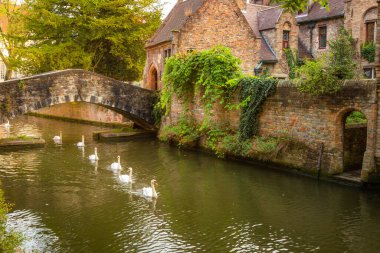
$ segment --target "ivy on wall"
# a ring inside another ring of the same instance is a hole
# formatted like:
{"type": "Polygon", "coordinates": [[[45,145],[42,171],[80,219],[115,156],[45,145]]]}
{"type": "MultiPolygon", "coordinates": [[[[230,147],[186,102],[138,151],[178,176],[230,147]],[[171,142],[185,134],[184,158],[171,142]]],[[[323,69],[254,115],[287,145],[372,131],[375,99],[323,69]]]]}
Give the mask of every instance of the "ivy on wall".
{"type": "Polygon", "coordinates": [[[239,139],[242,141],[251,138],[258,133],[259,125],[259,121],[258,117],[260,112],[261,112],[262,106],[268,96],[274,92],[278,80],[271,78],[245,77],[239,81],[239,85],[240,89],[239,99],[241,104],[241,112],[239,130],[239,139]]]}
{"type": "Polygon", "coordinates": [[[193,146],[203,136],[207,147],[219,156],[224,156],[225,152],[229,152],[227,147],[231,146],[231,140],[236,139],[228,136],[236,136],[238,145],[245,146],[238,154],[247,153],[252,145],[251,139],[258,131],[259,126],[258,117],[264,101],[275,89],[278,80],[266,77],[243,77],[240,67],[240,60],[233,56],[229,48],[218,46],[207,50],[175,55],[166,60],[163,78],[164,86],[160,94],[160,99],[156,106],[156,111],[160,111],[164,115],[169,114],[173,94],[185,105],[184,111],[177,122],[173,125],[164,126],[160,133],[160,139],[164,141],[174,140],[181,146],[193,146]],[[237,134],[229,128],[229,122],[214,123],[212,111],[216,104],[222,105],[222,109],[229,110],[241,109],[240,126],[237,134]],[[191,112],[186,108],[186,104],[192,102],[195,94],[200,95],[202,107],[205,113],[203,121],[200,125],[196,124],[191,112]]]}

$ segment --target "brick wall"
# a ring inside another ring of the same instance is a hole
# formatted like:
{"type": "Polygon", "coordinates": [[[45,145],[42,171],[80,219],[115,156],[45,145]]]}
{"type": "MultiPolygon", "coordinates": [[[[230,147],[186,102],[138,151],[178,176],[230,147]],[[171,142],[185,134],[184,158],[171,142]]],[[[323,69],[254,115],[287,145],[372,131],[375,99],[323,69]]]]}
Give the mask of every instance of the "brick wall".
{"type": "Polygon", "coordinates": [[[152,68],[156,68],[158,76],[158,89],[162,88],[163,84],[161,79],[164,69],[164,50],[171,49],[171,42],[165,42],[167,43],[160,44],[150,48],[147,48],[147,57],[143,75],[143,88],[150,89],[154,89],[149,81],[149,74],[152,69],[152,68]]]}
{"type": "Polygon", "coordinates": [[[203,50],[219,44],[226,46],[232,49],[234,55],[242,60],[242,70],[248,73],[253,73],[253,69],[259,59],[258,53],[260,45],[255,39],[252,31],[240,10],[238,6],[234,0],[210,0],[205,3],[190,19],[181,30],[179,37],[178,52],[185,51],[189,49],[203,50]]]}
{"type": "MultiPolygon", "coordinates": [[[[375,123],[377,119],[377,113],[376,83],[372,81],[348,82],[340,93],[334,95],[316,97],[298,92],[291,83],[283,81],[279,84],[274,95],[268,98],[264,105],[260,118],[259,134],[263,136],[280,136],[287,135],[297,142],[304,144],[305,149],[293,148],[294,154],[291,150],[273,162],[301,168],[311,172],[315,172],[318,157],[319,147],[322,142],[325,146],[322,168],[324,173],[335,174],[343,171],[343,122],[346,116],[354,110],[363,112],[368,120],[367,151],[375,151],[375,123]]],[[[229,122],[232,129],[237,130],[239,122],[239,111],[227,112],[220,108],[214,108],[214,121],[229,122]]],[[[175,123],[179,116],[185,109],[179,100],[174,98],[169,116],[163,121],[163,125],[175,123]]],[[[200,124],[204,116],[204,112],[198,98],[188,106],[196,121],[200,124]]]]}

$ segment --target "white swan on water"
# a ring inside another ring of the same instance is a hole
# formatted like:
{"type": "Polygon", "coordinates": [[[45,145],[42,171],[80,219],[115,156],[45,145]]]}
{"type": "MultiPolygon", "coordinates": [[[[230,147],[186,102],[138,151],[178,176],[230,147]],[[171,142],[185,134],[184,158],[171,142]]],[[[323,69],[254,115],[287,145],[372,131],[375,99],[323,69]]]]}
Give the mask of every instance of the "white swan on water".
{"type": "Polygon", "coordinates": [[[151,187],[145,187],[141,190],[143,190],[143,196],[151,198],[157,198],[158,196],[158,195],[155,189],[155,184],[157,184],[155,179],[154,179],[152,180],[151,181],[151,187]]]}
{"type": "Polygon", "coordinates": [[[55,143],[62,143],[62,131],[60,131],[60,135],[58,136],[54,136],[53,139],[55,143]]]}
{"type": "Polygon", "coordinates": [[[84,147],[85,146],[84,139],[84,135],[82,135],[82,141],[77,143],[77,147],[84,147]]]}
{"type": "Polygon", "coordinates": [[[111,164],[110,168],[112,169],[110,170],[117,171],[122,169],[120,161],[120,156],[117,156],[118,161],[111,164]]]}
{"type": "Polygon", "coordinates": [[[93,154],[89,156],[89,160],[93,161],[94,162],[99,160],[99,158],[97,154],[97,147],[95,147],[94,150],[94,154],[93,154]]]}
{"type": "Polygon", "coordinates": [[[120,181],[124,183],[128,183],[132,182],[132,169],[133,168],[129,167],[129,175],[123,174],[125,175],[121,174],[121,170],[119,170],[119,174],[118,176],[120,181]]]}
{"type": "Polygon", "coordinates": [[[7,123],[4,123],[3,126],[7,129],[9,129],[11,126],[9,121],[7,118],[7,123]]]}

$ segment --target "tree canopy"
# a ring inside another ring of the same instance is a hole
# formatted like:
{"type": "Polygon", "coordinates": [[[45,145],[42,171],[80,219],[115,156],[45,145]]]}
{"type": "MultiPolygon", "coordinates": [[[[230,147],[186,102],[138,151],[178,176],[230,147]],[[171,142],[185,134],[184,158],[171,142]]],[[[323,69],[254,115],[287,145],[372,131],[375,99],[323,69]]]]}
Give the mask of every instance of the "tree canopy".
{"type": "Polygon", "coordinates": [[[0,44],[2,45],[2,49],[0,51],[0,58],[6,66],[7,70],[5,76],[5,80],[11,79],[13,71],[15,71],[20,64],[21,59],[20,50],[23,46],[26,41],[25,35],[26,35],[23,24],[22,25],[21,15],[23,11],[22,7],[17,5],[11,0],[3,0],[0,4],[0,15],[2,18],[0,25],[0,44]]]}
{"type": "Polygon", "coordinates": [[[27,73],[36,73],[69,68],[81,68],[93,71],[124,81],[138,80],[141,76],[146,56],[144,47],[147,40],[158,27],[161,21],[161,10],[158,0],[25,0],[26,10],[24,17],[25,26],[29,32],[28,36],[29,44],[24,50],[24,57],[23,70],[27,73]]]}
{"type": "MultiPolygon", "coordinates": [[[[309,4],[309,0],[272,0],[273,3],[281,3],[283,8],[291,12],[305,11],[307,7],[309,4]]],[[[313,0],[313,2],[316,2],[325,7],[328,8],[329,0],[313,0]]]]}

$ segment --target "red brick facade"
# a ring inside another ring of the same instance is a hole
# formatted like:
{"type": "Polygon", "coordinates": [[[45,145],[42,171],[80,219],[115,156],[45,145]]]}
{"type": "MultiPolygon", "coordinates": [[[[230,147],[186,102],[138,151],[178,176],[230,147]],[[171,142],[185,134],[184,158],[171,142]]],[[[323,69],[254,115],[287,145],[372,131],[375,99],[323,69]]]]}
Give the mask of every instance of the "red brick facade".
{"type": "MultiPolygon", "coordinates": [[[[283,51],[284,47],[297,49],[302,57],[315,57],[329,50],[328,41],[336,36],[340,27],[344,27],[351,32],[356,42],[357,51],[359,57],[361,45],[376,36],[377,0],[330,0],[330,12],[315,3],[311,4],[306,12],[295,16],[282,10],[279,6],[270,6],[269,1],[260,1],[230,0],[179,0],[174,8],[147,46],[147,61],[145,66],[143,87],[150,89],[160,89],[162,85],[162,75],[164,67],[164,59],[167,55],[167,49],[172,54],[194,49],[202,50],[220,44],[231,48],[234,54],[242,60],[242,68],[245,73],[252,74],[257,74],[266,68],[274,77],[286,78],[288,73],[287,64],[283,51]]],[[[374,77],[374,64],[363,60],[360,65],[369,73],[369,77],[374,77]]]]}

